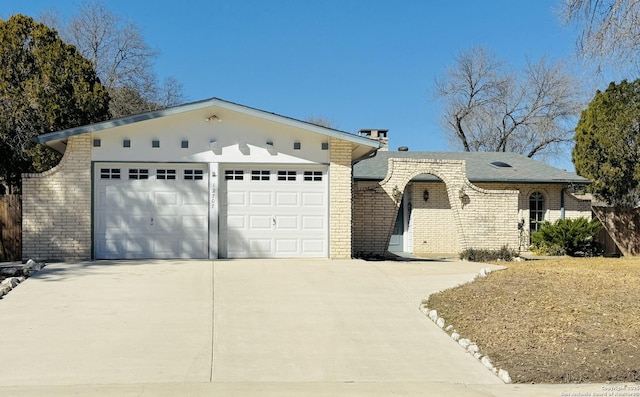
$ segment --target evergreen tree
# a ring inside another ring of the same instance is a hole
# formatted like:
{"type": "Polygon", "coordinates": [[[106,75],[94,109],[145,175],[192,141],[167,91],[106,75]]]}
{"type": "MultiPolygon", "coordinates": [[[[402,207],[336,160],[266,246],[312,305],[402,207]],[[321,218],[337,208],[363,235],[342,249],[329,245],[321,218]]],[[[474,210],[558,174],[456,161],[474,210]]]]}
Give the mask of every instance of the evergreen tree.
{"type": "Polygon", "coordinates": [[[625,80],[618,84],[612,82],[604,92],[598,91],[586,110],[582,114],[575,131],[575,145],[572,155],[572,159],[578,174],[592,180],[590,189],[596,196],[610,204],[624,206],[637,206],[639,195],[638,185],[640,181],[640,79],[630,83],[625,80]]]}
{"type": "Polygon", "coordinates": [[[59,161],[59,155],[46,147],[33,143],[37,135],[109,119],[109,96],[97,77],[91,62],[81,56],[74,47],[63,43],[55,31],[24,15],[15,15],[4,21],[0,19],[0,175],[10,186],[19,187],[21,172],[40,172],[50,168],[59,161]]]}

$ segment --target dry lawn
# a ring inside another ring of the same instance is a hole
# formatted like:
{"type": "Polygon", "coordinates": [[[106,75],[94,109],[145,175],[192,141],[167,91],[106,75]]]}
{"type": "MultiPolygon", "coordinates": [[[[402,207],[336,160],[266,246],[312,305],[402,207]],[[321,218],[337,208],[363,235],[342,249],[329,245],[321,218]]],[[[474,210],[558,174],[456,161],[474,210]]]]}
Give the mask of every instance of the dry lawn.
{"type": "Polygon", "coordinates": [[[429,298],[428,307],[435,310],[464,337],[477,343],[482,353],[489,356],[497,367],[507,370],[515,383],[638,382],[640,377],[640,259],[562,258],[554,260],[532,261],[509,264],[507,270],[494,272],[474,282],[433,295],[429,298]]]}

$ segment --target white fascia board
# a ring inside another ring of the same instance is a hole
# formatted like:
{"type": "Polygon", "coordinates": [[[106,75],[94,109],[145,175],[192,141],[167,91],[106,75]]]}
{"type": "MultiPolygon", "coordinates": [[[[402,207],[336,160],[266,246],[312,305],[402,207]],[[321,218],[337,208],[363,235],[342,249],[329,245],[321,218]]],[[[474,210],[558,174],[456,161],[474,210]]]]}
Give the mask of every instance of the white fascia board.
{"type": "Polygon", "coordinates": [[[208,99],[187,104],[112,120],[92,124],[44,134],[35,138],[36,142],[43,143],[55,148],[61,148],[60,143],[72,136],[93,132],[144,121],[211,107],[216,107],[229,110],[298,128],[326,136],[348,141],[358,145],[362,145],[374,150],[378,149],[381,145],[378,141],[337,130],[320,126],[288,117],[215,98],[208,99]]]}

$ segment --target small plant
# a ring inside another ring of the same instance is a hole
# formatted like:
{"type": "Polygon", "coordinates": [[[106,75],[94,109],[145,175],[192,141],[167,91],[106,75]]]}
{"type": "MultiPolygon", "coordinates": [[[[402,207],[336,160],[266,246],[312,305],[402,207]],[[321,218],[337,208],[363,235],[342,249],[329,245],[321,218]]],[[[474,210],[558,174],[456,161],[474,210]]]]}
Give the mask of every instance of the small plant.
{"type": "Polygon", "coordinates": [[[575,219],[558,219],[554,223],[544,222],[539,230],[535,232],[531,235],[532,249],[536,253],[544,255],[559,255],[580,256],[596,256],[601,254],[601,248],[595,240],[596,236],[600,230],[601,226],[597,219],[592,220],[582,217],[575,219]]]}
{"type": "Polygon", "coordinates": [[[460,254],[460,259],[465,260],[476,262],[488,262],[500,260],[505,261],[510,261],[517,257],[518,257],[518,251],[508,248],[508,246],[502,246],[502,248],[498,250],[480,249],[470,248],[463,250],[460,254]]]}

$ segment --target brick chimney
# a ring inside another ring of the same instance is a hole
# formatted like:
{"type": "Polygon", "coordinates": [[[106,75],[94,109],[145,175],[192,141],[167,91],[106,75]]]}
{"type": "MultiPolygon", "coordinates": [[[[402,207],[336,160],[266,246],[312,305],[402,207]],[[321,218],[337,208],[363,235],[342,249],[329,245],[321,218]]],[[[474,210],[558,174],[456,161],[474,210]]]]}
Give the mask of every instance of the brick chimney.
{"type": "Polygon", "coordinates": [[[365,137],[379,141],[383,146],[378,150],[384,151],[388,151],[388,139],[387,135],[389,130],[379,129],[361,129],[359,132],[359,136],[365,137]]]}

